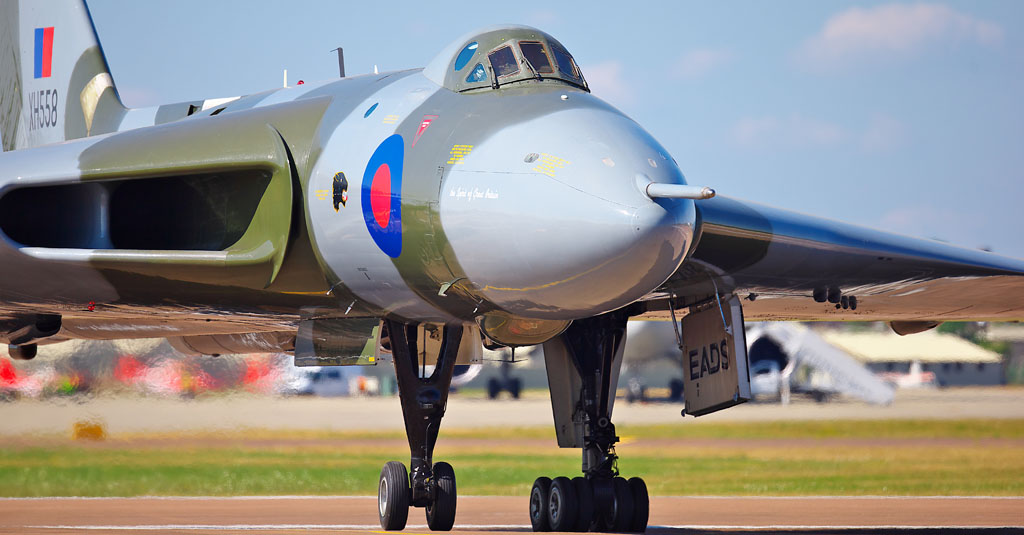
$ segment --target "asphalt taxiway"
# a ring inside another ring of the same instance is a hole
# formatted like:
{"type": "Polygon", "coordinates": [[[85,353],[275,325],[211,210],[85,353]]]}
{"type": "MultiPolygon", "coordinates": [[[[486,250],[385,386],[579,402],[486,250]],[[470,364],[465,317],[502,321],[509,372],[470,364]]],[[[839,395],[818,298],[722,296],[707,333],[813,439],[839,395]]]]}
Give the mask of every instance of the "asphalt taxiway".
{"type": "MultiPolygon", "coordinates": [[[[0,534],[128,533],[141,535],[275,533],[380,533],[374,497],[298,497],[32,498],[0,498],[0,534]]],[[[1024,497],[651,497],[651,533],[696,535],[740,532],[779,535],[791,533],[880,534],[907,530],[915,535],[946,533],[1024,533],[1024,497]]],[[[248,429],[258,427],[277,429],[336,429],[382,431],[401,430],[401,409],[396,399],[288,399],[236,397],[194,401],[100,398],[80,402],[50,403],[28,401],[0,404],[0,442],[14,443],[36,434],[66,433],[73,422],[86,418],[104,421],[112,435],[159,430],[168,432],[248,429]]],[[[891,406],[880,407],[851,403],[776,405],[750,404],[685,423],[692,425],[718,421],[740,421],[953,418],[1024,418],[1024,388],[958,389],[901,393],[891,406]]],[[[450,429],[494,425],[495,420],[518,426],[551,425],[550,406],[545,395],[513,402],[460,399],[449,406],[450,429]]],[[[462,497],[459,501],[455,531],[466,533],[530,532],[526,497],[462,497]]],[[[616,417],[627,424],[681,423],[677,405],[616,403],[616,417]]],[[[427,533],[423,510],[413,509],[405,533],[427,533]]],[[[1016,441],[1005,446],[1019,447],[1016,441]]]]}
{"type": "MultiPolygon", "coordinates": [[[[0,534],[132,533],[137,535],[275,533],[383,533],[378,524],[375,497],[290,497],[106,498],[76,498],[0,499],[0,534]]],[[[747,532],[760,533],[887,533],[908,530],[914,533],[1024,533],[1024,498],[1014,497],[652,497],[649,534],[685,534],[747,532]]],[[[460,497],[455,531],[466,533],[529,532],[526,497],[460,497]]],[[[422,509],[412,509],[406,533],[427,532],[422,509]]]]}

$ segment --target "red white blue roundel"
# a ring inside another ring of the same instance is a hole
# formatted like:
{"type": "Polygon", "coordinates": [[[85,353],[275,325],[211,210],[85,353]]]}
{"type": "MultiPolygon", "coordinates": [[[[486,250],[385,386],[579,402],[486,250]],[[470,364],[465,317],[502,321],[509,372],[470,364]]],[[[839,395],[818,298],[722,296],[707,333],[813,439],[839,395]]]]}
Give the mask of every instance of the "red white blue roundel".
{"type": "Polygon", "coordinates": [[[402,246],[401,231],[401,194],[404,153],[404,140],[400,135],[395,134],[382,141],[369,160],[363,176],[361,191],[361,204],[365,222],[370,234],[380,249],[390,257],[397,258],[401,253],[402,246]]]}

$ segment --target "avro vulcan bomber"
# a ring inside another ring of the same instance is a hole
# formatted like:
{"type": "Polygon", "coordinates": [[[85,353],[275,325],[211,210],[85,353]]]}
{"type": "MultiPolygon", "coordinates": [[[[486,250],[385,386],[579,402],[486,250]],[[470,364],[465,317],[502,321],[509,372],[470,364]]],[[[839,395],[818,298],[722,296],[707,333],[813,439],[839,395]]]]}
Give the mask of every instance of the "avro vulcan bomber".
{"type": "Polygon", "coordinates": [[[712,184],[689,184],[673,155],[633,120],[593,95],[571,52],[550,34],[525,26],[493,26],[458,38],[421,69],[345,77],[242,96],[131,109],[122,106],[84,4],[8,1],[0,5],[0,125],[4,152],[0,157],[0,336],[13,358],[32,359],[38,345],[72,339],[169,338],[178,349],[193,354],[292,352],[298,365],[394,365],[411,453],[409,463],[388,462],[379,478],[379,517],[388,531],[404,528],[410,507],[424,507],[430,529],[449,530],[456,519],[456,471],[433,456],[455,365],[480,362],[483,347],[543,346],[558,446],[582,450],[580,477],[537,478],[530,495],[530,517],[535,531],[645,530],[649,500],[644,480],[619,475],[612,414],[628,318],[672,321],[685,374],[686,413],[697,416],[743,403],[750,395],[744,337],[744,320],[884,320],[903,335],[953,320],[1018,320],[1024,318],[1024,261],[927,240],[904,237],[716,195],[712,184]]]}

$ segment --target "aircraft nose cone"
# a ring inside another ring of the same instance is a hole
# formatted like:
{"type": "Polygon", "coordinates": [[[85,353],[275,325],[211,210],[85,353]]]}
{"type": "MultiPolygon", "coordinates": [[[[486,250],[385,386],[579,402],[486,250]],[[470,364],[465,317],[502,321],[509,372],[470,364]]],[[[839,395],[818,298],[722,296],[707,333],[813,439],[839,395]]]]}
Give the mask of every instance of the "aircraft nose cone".
{"type": "Polygon", "coordinates": [[[478,294],[508,313],[539,319],[570,319],[595,315],[628,305],[659,286],[679,267],[692,240],[696,218],[693,200],[685,199],[652,199],[644,193],[649,182],[683,181],[672,160],[660,156],[647,139],[626,133],[618,151],[607,150],[612,144],[566,146],[563,157],[545,153],[531,153],[528,146],[509,149],[509,144],[531,145],[529,136],[512,131],[474,149],[480,152],[476,165],[460,166],[450,171],[440,194],[441,224],[462,270],[478,294]],[[526,155],[515,171],[487,171],[499,167],[487,155],[497,161],[510,152],[526,155]],[[657,167],[650,164],[646,153],[661,160],[657,167]]]}

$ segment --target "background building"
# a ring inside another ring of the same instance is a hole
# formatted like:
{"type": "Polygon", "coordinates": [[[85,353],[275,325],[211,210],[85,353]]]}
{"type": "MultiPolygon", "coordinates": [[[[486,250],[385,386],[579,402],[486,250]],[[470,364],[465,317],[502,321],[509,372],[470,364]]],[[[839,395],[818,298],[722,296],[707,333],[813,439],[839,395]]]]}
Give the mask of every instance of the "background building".
{"type": "Polygon", "coordinates": [[[1002,358],[1000,354],[983,348],[969,341],[954,335],[930,331],[901,337],[890,331],[874,332],[822,331],[821,335],[828,342],[844,351],[867,366],[872,371],[900,386],[930,386],[996,385],[1004,383],[1002,358]]]}

